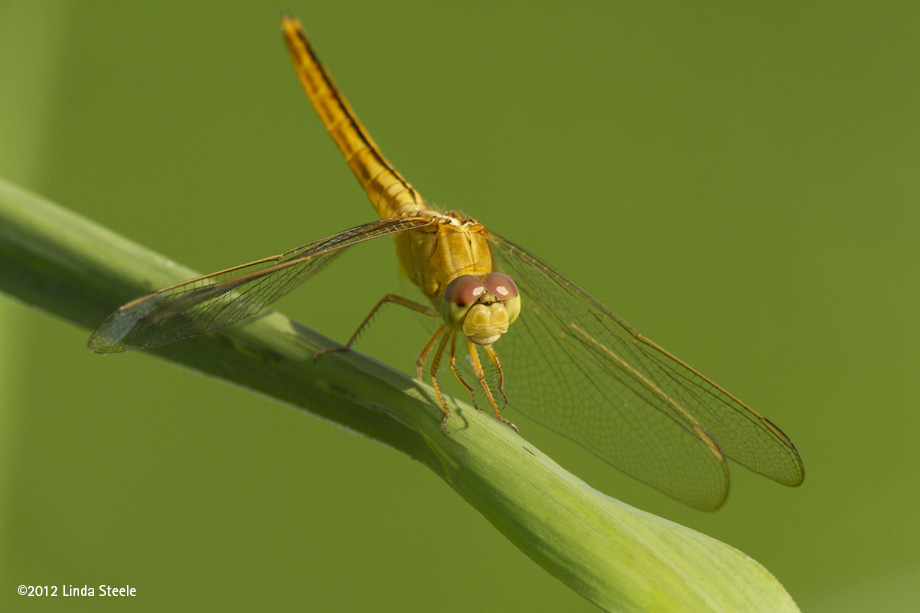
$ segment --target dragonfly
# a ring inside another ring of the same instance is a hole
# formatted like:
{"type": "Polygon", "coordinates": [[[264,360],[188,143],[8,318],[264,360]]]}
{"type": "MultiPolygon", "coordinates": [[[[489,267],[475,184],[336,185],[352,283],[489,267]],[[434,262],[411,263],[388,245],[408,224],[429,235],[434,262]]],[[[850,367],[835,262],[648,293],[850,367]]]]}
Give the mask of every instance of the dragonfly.
{"type": "Polygon", "coordinates": [[[381,298],[342,349],[350,347],[371,318],[385,304],[401,305],[439,322],[417,357],[416,376],[422,381],[425,365],[442,411],[442,432],[451,415],[437,378],[445,360],[453,376],[474,400],[481,391],[498,420],[515,427],[502,413],[508,406],[572,441],[615,468],[697,509],[715,510],[725,502],[729,488],[728,458],[783,485],[798,486],[804,479],[802,459],[790,439],[767,418],[638,331],[552,265],[458,211],[435,211],[383,156],[318,58],[298,20],[286,14],[282,19],[282,34],[297,74],[313,106],[379,215],[379,219],[275,255],[179,283],[131,300],[112,313],[91,336],[87,345],[93,352],[108,353],[153,347],[212,332],[253,316],[318,273],[351,246],[382,237],[393,237],[400,273],[421,291],[424,303],[391,293],[381,298]]]}

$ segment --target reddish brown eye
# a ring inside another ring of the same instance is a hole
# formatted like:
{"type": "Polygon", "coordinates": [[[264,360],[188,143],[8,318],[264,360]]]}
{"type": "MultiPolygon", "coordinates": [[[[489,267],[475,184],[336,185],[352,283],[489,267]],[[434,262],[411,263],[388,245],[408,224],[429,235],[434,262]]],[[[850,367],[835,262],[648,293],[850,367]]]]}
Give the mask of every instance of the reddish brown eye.
{"type": "Polygon", "coordinates": [[[485,288],[500,300],[505,301],[518,297],[518,290],[513,280],[507,275],[503,273],[494,272],[489,274],[485,278],[485,288]]]}
{"type": "Polygon", "coordinates": [[[451,304],[463,307],[475,303],[478,299],[485,291],[485,287],[482,280],[472,275],[463,275],[453,280],[448,286],[444,295],[443,300],[451,304]]]}

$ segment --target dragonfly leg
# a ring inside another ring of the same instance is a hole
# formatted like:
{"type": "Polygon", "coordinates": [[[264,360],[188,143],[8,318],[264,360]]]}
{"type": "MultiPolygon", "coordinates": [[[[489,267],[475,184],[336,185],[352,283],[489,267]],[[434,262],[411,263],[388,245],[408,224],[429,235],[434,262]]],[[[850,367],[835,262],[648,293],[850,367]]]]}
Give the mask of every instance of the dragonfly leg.
{"type": "Polygon", "coordinates": [[[431,307],[415,302],[395,294],[388,294],[381,299],[375,305],[370,312],[364,319],[349,340],[343,346],[320,350],[314,354],[314,359],[324,354],[334,352],[344,351],[350,348],[354,343],[359,335],[370,322],[379,309],[386,303],[394,303],[426,315],[439,317],[441,315],[431,307]]]}
{"type": "Polygon", "coordinates": [[[517,432],[518,430],[514,424],[502,416],[489,386],[485,379],[485,375],[478,355],[477,346],[471,340],[467,339],[468,350],[470,355],[475,375],[479,381],[491,405],[498,420],[509,425],[517,432]]]}
{"type": "Polygon", "coordinates": [[[445,331],[447,327],[445,323],[441,323],[423,347],[416,359],[416,378],[422,381],[422,374],[424,365],[427,360],[428,356],[440,337],[445,331]]]}
{"type": "Polygon", "coordinates": [[[479,411],[481,411],[476,402],[475,392],[474,388],[465,381],[456,367],[456,341],[458,335],[454,334],[452,337],[449,356],[449,367],[455,377],[466,390],[470,393],[473,406],[479,411]]]}
{"type": "Polygon", "coordinates": [[[490,345],[485,348],[487,353],[497,370],[499,379],[498,387],[504,401],[504,406],[508,407],[508,400],[504,390],[504,380],[503,371],[498,357],[492,345],[490,345]]]}
{"type": "Polygon", "coordinates": [[[434,356],[432,362],[431,371],[430,369],[432,383],[439,400],[442,408],[445,414],[442,420],[441,427],[442,434],[446,434],[445,427],[447,420],[450,416],[450,411],[447,407],[444,398],[437,380],[437,372],[444,352],[447,345],[448,338],[456,336],[456,332],[447,330],[445,325],[445,330],[442,335],[434,356]]]}

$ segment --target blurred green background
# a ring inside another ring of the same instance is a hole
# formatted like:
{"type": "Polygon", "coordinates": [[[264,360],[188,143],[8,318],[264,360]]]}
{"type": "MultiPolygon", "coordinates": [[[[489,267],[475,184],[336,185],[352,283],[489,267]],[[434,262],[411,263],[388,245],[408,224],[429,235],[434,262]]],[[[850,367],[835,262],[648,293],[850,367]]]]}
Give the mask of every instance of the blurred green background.
{"type": "MultiPolygon", "coordinates": [[[[682,7],[611,3],[286,2],[0,2],[0,175],[204,273],[264,256],[372,219],[374,213],[309,106],[280,41],[279,12],[297,13],[346,96],[391,161],[432,203],[463,210],[557,265],[639,329],[768,415],[795,441],[806,463],[805,484],[790,490],[736,468],[728,505],[714,515],[693,511],[625,477],[602,470],[543,432],[521,432],[573,471],[617,498],[700,530],[741,549],[771,569],[805,611],[912,610],[920,596],[920,419],[916,390],[919,372],[920,3],[774,3],[760,8],[727,1],[682,7]]],[[[120,609],[509,610],[592,610],[590,605],[529,561],[433,474],[394,451],[269,401],[137,353],[105,358],[84,350],[88,330],[73,327],[0,295],[0,605],[97,610],[99,599],[22,599],[13,592],[18,584],[136,585],[139,597],[113,605],[120,609]]],[[[389,243],[357,249],[277,308],[340,341],[345,340],[376,299],[399,286],[389,243]]],[[[392,311],[379,318],[358,349],[407,372],[425,336],[412,317],[392,311]]]]}

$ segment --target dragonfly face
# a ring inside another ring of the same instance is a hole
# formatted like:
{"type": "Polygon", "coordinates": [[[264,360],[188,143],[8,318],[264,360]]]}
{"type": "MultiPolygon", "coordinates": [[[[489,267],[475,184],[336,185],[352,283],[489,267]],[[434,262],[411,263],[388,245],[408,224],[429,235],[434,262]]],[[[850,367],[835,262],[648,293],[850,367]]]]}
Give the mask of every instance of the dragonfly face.
{"type": "Polygon", "coordinates": [[[521,308],[521,298],[516,286],[510,277],[502,273],[493,272],[481,278],[471,275],[464,275],[457,278],[449,284],[441,300],[441,316],[445,323],[453,330],[461,332],[476,345],[489,346],[500,338],[517,318],[521,308]]]}

